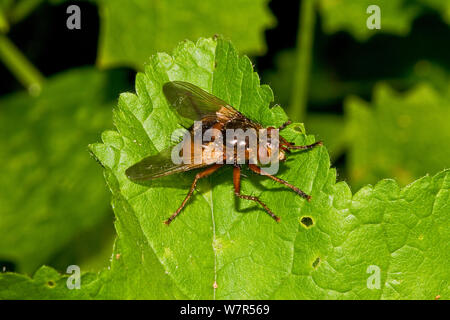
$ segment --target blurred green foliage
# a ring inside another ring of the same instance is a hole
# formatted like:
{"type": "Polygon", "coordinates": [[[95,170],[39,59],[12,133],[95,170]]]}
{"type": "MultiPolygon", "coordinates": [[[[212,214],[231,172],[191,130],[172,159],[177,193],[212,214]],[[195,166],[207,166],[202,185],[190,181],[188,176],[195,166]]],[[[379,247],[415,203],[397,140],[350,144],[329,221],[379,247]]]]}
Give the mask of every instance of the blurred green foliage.
{"type": "Polygon", "coordinates": [[[318,0],[319,4],[320,12],[323,18],[323,27],[326,33],[332,33],[343,30],[350,32],[355,37],[359,40],[364,40],[380,32],[401,35],[405,35],[410,31],[412,22],[419,14],[430,9],[434,9],[441,13],[446,22],[450,24],[450,2],[443,0],[418,0],[414,1],[406,0],[318,0]],[[381,20],[381,29],[373,29],[365,28],[366,22],[369,15],[374,14],[374,10],[368,10],[369,7],[375,5],[380,8],[381,20]]]}
{"type": "Polygon", "coordinates": [[[446,147],[450,139],[450,103],[449,96],[441,95],[428,85],[420,85],[403,94],[398,94],[387,86],[381,84],[375,88],[372,106],[356,98],[349,98],[345,104],[346,119],[348,127],[347,137],[349,145],[349,162],[350,178],[355,186],[359,187],[375,180],[381,176],[395,179],[404,185],[411,182],[417,177],[428,173],[433,174],[437,172],[448,165],[450,157],[450,148],[446,147]]]}
{"type": "Polygon", "coordinates": [[[104,221],[106,216],[111,214],[108,208],[108,196],[100,169],[87,152],[87,145],[98,137],[98,132],[112,126],[111,116],[112,98],[107,95],[111,72],[100,72],[93,68],[71,70],[48,79],[41,94],[37,97],[32,97],[25,92],[16,93],[0,99],[0,156],[3,160],[0,169],[1,180],[0,189],[0,206],[1,210],[0,229],[2,236],[0,243],[0,254],[3,259],[15,262],[18,271],[33,272],[36,268],[45,263],[59,250],[69,243],[72,238],[84,230],[91,228],[104,221]]]}
{"type": "Polygon", "coordinates": [[[399,0],[329,0],[319,0],[320,4],[320,11],[323,17],[323,25],[325,32],[332,33],[342,30],[348,31],[359,40],[364,40],[379,32],[384,32],[401,35],[407,34],[410,30],[411,23],[413,19],[419,11],[416,5],[411,5],[411,1],[399,0]],[[372,5],[376,5],[380,7],[380,13],[382,17],[380,29],[373,29],[365,28],[366,22],[369,14],[361,14],[362,12],[366,13],[367,8],[372,5]]]}
{"type": "Polygon", "coordinates": [[[254,54],[263,54],[266,48],[263,36],[264,29],[271,27],[276,23],[267,6],[268,0],[240,0],[231,2],[227,0],[209,1],[187,0],[154,1],[142,0],[129,0],[125,7],[122,0],[98,0],[101,18],[98,64],[103,67],[110,67],[120,65],[128,65],[140,70],[151,54],[158,51],[171,51],[181,39],[187,39],[194,40],[201,36],[219,34],[230,37],[243,52],[254,54]]]}

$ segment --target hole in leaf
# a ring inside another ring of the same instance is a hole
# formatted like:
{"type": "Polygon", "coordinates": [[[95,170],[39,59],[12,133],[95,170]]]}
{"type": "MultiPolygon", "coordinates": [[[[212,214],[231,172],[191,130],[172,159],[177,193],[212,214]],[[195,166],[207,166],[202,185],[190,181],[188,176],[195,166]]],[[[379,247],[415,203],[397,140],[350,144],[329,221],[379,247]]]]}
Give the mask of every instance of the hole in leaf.
{"type": "Polygon", "coordinates": [[[48,287],[52,288],[56,286],[56,284],[53,280],[49,280],[47,283],[48,287]]]}
{"type": "Polygon", "coordinates": [[[313,262],[312,266],[315,270],[317,268],[320,263],[320,257],[317,257],[315,261],[313,262]]]}
{"type": "Polygon", "coordinates": [[[294,130],[299,132],[302,133],[303,133],[303,131],[301,127],[300,126],[296,126],[295,125],[294,130]]]}
{"type": "Polygon", "coordinates": [[[314,222],[312,218],[311,217],[305,216],[306,217],[302,217],[300,221],[306,228],[308,228],[314,225],[314,222]]]}

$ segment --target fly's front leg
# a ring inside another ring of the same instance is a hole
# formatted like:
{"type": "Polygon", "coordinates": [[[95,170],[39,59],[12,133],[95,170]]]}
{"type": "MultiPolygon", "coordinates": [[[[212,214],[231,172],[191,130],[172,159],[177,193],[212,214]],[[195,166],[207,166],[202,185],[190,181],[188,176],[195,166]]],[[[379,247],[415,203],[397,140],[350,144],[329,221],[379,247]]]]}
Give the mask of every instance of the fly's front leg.
{"type": "Polygon", "coordinates": [[[249,168],[254,172],[258,174],[267,176],[268,177],[277,182],[286,186],[295,192],[303,198],[310,202],[311,196],[307,194],[300,189],[287,182],[284,180],[274,176],[267,173],[261,168],[256,165],[252,164],[249,164],[249,168]]]}
{"type": "Polygon", "coordinates": [[[280,221],[280,218],[275,215],[267,206],[266,204],[261,201],[258,197],[248,195],[244,195],[240,193],[240,181],[241,171],[240,167],[236,165],[234,168],[233,173],[233,177],[234,191],[236,196],[241,199],[249,200],[257,202],[258,204],[262,206],[269,215],[278,222],[280,221]]]}

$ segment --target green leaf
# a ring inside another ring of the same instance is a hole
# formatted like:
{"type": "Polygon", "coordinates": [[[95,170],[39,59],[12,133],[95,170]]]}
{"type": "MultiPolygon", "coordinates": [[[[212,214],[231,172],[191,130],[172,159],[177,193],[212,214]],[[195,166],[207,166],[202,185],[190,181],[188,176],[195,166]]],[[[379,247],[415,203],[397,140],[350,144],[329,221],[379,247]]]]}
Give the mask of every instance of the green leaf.
{"type": "Polygon", "coordinates": [[[8,261],[16,265],[17,269],[23,272],[34,272],[36,268],[45,263],[79,233],[95,226],[109,215],[108,202],[108,195],[98,167],[89,155],[86,145],[97,137],[99,130],[104,130],[112,125],[110,97],[105,94],[111,74],[98,72],[94,69],[86,68],[63,73],[48,79],[39,97],[31,97],[25,92],[16,93],[0,99],[0,155],[2,162],[0,169],[0,233],[2,237],[0,244],[0,261],[8,261]]]}
{"type": "Polygon", "coordinates": [[[231,2],[227,0],[211,1],[183,0],[164,0],[160,1],[132,0],[125,4],[119,0],[97,0],[100,7],[101,26],[98,64],[105,68],[120,65],[125,65],[140,69],[151,53],[158,51],[169,51],[180,41],[187,39],[194,40],[201,36],[211,36],[215,34],[222,34],[233,39],[242,51],[252,54],[261,54],[266,50],[263,30],[274,25],[275,21],[267,6],[267,0],[242,0],[231,2]]]}
{"type": "Polygon", "coordinates": [[[450,138],[450,129],[448,125],[448,119],[450,119],[450,100],[447,96],[441,95],[433,88],[426,84],[421,84],[403,94],[396,93],[386,85],[378,85],[374,91],[374,101],[369,105],[357,98],[350,98],[345,104],[346,121],[348,126],[348,140],[350,145],[349,158],[349,168],[352,184],[359,186],[376,181],[382,177],[395,177],[403,185],[411,182],[418,177],[428,173],[435,173],[444,168],[450,166],[450,150],[446,147],[450,138]]]}
{"type": "Polygon", "coordinates": [[[22,300],[29,299],[88,299],[92,297],[87,292],[97,292],[99,284],[96,280],[96,275],[92,273],[83,274],[80,281],[84,287],[82,291],[77,289],[69,290],[67,286],[69,275],[62,276],[58,272],[51,268],[43,266],[34,275],[33,279],[23,275],[12,273],[7,273],[0,275],[0,300],[9,299],[9,300],[16,299],[22,300]]]}
{"type": "MultiPolygon", "coordinates": [[[[308,108],[311,112],[321,111],[325,105],[341,105],[343,100],[350,95],[369,96],[379,79],[371,77],[349,76],[339,75],[337,71],[324,64],[322,60],[316,59],[312,65],[310,79],[311,83],[308,98],[309,103],[308,108]]],[[[450,75],[443,66],[435,62],[424,59],[415,61],[401,72],[383,79],[384,82],[396,88],[407,89],[424,82],[427,82],[437,90],[443,93],[450,92],[450,75]]],[[[293,79],[292,71],[295,66],[295,50],[284,50],[275,56],[275,67],[266,71],[263,75],[263,81],[269,83],[274,92],[275,100],[283,106],[288,104],[290,95],[292,91],[293,79]]]]}
{"type": "Polygon", "coordinates": [[[334,33],[340,31],[346,31],[350,33],[357,39],[361,41],[368,39],[371,36],[378,33],[389,33],[399,35],[406,35],[410,30],[412,20],[417,16],[420,11],[420,7],[415,3],[410,3],[404,0],[319,0],[320,8],[320,12],[322,16],[322,22],[325,32],[330,33],[334,33]],[[367,20],[373,13],[366,13],[367,8],[371,5],[376,5],[380,7],[381,25],[381,29],[369,29],[366,24],[367,20]]]}
{"type": "MultiPolygon", "coordinates": [[[[195,174],[191,172],[165,177],[143,185],[132,183],[124,174],[125,169],[147,155],[153,154],[169,145],[171,132],[178,127],[161,90],[162,84],[169,80],[189,81],[225,100],[252,119],[266,125],[279,125],[287,119],[280,107],[268,108],[273,96],[270,87],[259,85],[259,79],[247,57],[239,57],[233,46],[225,40],[200,39],[196,44],[188,41],[179,45],[172,55],[160,54],[151,57],[143,72],[136,76],[136,94],[123,93],[113,113],[117,131],[104,131],[101,142],[90,147],[105,168],[105,177],[113,196],[112,204],[116,217],[117,240],[110,269],[82,282],[77,297],[100,298],[147,298],[170,299],[176,298],[225,299],[240,298],[265,299],[342,298],[377,299],[403,298],[434,299],[436,295],[449,299],[449,206],[450,173],[446,170],[432,177],[427,176],[402,189],[392,180],[382,180],[375,187],[367,186],[353,195],[345,182],[336,183],[336,171],[330,168],[329,157],[324,146],[307,152],[295,152],[282,167],[278,175],[312,195],[312,201],[308,202],[264,177],[247,172],[242,184],[242,193],[258,195],[282,218],[278,224],[255,204],[235,199],[231,178],[233,170],[226,168],[201,181],[194,197],[182,213],[169,227],[163,223],[184,198],[195,174]],[[369,271],[374,265],[380,269],[380,289],[368,288],[369,271]]],[[[0,278],[0,298],[21,297],[30,292],[27,298],[55,298],[56,293],[43,285],[47,279],[60,279],[54,275],[23,278],[15,274],[2,274],[0,278]]],[[[315,137],[303,135],[302,124],[291,124],[282,135],[298,144],[312,143],[315,137]]],[[[73,298],[75,293],[67,289],[58,292],[57,298],[73,298]]]]}
{"type": "Polygon", "coordinates": [[[322,24],[326,33],[333,33],[341,31],[347,31],[360,41],[366,40],[373,35],[380,33],[388,33],[398,35],[405,35],[409,33],[413,20],[422,13],[430,10],[434,10],[442,15],[445,22],[450,25],[450,2],[439,0],[419,0],[415,1],[399,0],[319,0],[320,10],[322,17],[322,24]],[[380,9],[380,17],[381,24],[380,29],[368,29],[366,25],[367,20],[373,13],[367,13],[367,8],[372,5],[377,5],[380,9]]]}
{"type": "Polygon", "coordinates": [[[450,99],[450,75],[445,68],[438,64],[437,63],[425,60],[420,60],[412,67],[408,77],[411,78],[410,87],[419,85],[425,82],[438,92],[443,97],[445,96],[450,99]]]}

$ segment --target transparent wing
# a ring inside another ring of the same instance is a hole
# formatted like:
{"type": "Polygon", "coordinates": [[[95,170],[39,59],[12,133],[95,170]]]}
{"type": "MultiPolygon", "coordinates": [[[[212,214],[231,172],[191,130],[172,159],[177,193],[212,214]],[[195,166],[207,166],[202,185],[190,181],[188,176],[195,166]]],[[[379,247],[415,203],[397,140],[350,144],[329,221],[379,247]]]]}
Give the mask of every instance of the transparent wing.
{"type": "Polygon", "coordinates": [[[194,85],[190,83],[181,81],[175,81],[171,82],[168,82],[163,85],[163,92],[170,104],[180,116],[196,121],[214,116],[221,118],[231,118],[239,112],[222,100],[194,85]]]}
{"type": "MultiPolygon", "coordinates": [[[[210,94],[198,87],[188,82],[176,81],[168,82],[163,85],[163,92],[170,104],[180,116],[196,121],[201,120],[208,124],[214,123],[215,121],[226,122],[232,119],[244,118],[239,112],[222,100],[210,94]]],[[[146,181],[180,172],[188,171],[194,169],[204,167],[209,165],[209,163],[202,163],[198,164],[193,160],[194,152],[191,152],[192,156],[190,163],[174,164],[171,157],[173,146],[155,155],[147,157],[129,168],[125,172],[128,178],[134,181],[146,181]]]]}
{"type": "Polygon", "coordinates": [[[125,172],[126,176],[133,181],[143,181],[150,180],[176,173],[183,172],[207,166],[208,164],[204,163],[196,164],[193,159],[194,155],[192,155],[190,163],[184,164],[186,163],[177,164],[173,162],[171,157],[173,146],[162,151],[158,154],[147,157],[130,167],[125,172]]]}

